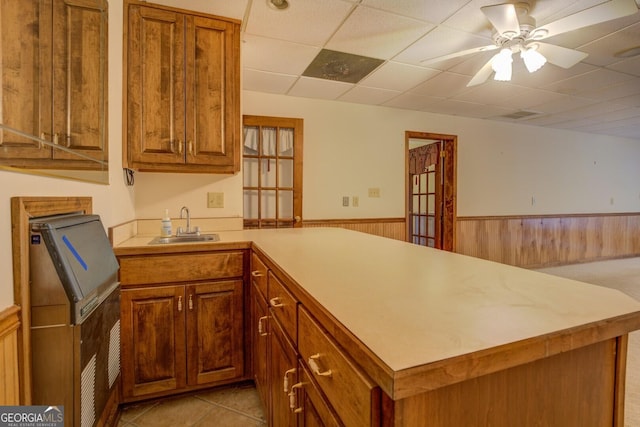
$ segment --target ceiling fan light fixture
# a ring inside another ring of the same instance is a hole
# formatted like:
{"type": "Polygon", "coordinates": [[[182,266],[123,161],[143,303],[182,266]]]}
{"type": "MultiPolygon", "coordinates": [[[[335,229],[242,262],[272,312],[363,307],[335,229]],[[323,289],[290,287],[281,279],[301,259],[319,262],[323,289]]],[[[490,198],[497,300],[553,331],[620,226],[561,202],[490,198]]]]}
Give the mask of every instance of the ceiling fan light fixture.
{"type": "Polygon", "coordinates": [[[528,48],[523,48],[521,51],[521,57],[523,60],[528,71],[532,73],[538,70],[546,64],[547,60],[537,49],[537,45],[533,45],[528,48]]]}
{"type": "Polygon", "coordinates": [[[512,52],[509,48],[504,48],[497,54],[494,57],[491,64],[492,68],[495,73],[494,80],[501,81],[510,81],[512,74],[512,52]]]}

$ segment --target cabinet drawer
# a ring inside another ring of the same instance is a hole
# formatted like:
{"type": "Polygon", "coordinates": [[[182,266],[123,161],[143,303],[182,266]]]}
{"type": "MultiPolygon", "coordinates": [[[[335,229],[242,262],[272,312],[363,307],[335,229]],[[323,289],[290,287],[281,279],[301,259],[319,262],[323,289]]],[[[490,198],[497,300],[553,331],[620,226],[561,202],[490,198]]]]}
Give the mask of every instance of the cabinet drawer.
{"type": "Polygon", "coordinates": [[[173,282],[181,282],[224,278],[243,277],[243,252],[222,252],[158,255],[134,256],[121,257],[119,261],[120,265],[120,280],[123,285],[155,284],[173,282]]]}
{"type": "Polygon", "coordinates": [[[348,358],[304,308],[300,307],[299,312],[299,338],[298,347],[301,357],[310,369],[311,374],[341,420],[347,426],[371,426],[379,421],[380,392],[378,387],[348,358]]]}
{"type": "Polygon", "coordinates": [[[272,272],[269,272],[268,300],[270,309],[273,315],[278,321],[285,332],[294,344],[297,342],[297,300],[288,291],[272,272]]]}
{"type": "Polygon", "coordinates": [[[257,287],[261,293],[262,297],[266,299],[267,295],[267,285],[268,279],[267,275],[268,269],[266,266],[255,253],[252,253],[251,262],[251,280],[257,287]]]}

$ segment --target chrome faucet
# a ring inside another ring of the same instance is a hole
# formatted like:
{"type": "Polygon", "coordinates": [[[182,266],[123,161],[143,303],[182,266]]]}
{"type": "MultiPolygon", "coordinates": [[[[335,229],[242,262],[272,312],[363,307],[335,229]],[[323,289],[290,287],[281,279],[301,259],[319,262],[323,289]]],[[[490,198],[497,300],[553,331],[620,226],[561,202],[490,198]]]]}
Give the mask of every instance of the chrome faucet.
{"type": "Polygon", "coordinates": [[[183,206],[180,211],[180,219],[183,219],[183,215],[186,211],[186,233],[190,233],[191,232],[190,219],[190,213],[188,207],[184,206],[183,206]]]}
{"type": "Polygon", "coordinates": [[[200,231],[199,227],[195,227],[193,231],[191,228],[191,222],[190,213],[188,207],[183,206],[180,211],[180,219],[184,219],[184,215],[186,214],[186,230],[183,230],[182,227],[178,227],[176,236],[187,235],[199,235],[200,231]]]}

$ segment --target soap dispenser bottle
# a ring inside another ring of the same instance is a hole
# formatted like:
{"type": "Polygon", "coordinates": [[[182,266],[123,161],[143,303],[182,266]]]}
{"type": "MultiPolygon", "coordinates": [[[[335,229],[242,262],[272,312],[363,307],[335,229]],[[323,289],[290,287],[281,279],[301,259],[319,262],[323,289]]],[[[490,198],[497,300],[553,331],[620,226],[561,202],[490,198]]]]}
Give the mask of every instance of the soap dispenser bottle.
{"type": "Polygon", "coordinates": [[[161,224],[161,236],[164,237],[168,237],[172,235],[172,226],[171,219],[169,216],[169,210],[165,208],[164,216],[162,217],[161,224]]]}

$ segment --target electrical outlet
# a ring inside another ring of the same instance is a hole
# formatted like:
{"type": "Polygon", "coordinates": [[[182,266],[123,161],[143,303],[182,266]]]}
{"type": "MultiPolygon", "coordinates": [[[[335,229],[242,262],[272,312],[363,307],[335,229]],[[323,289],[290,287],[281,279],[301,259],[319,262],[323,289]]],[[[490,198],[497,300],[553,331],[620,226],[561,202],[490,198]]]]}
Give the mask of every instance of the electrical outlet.
{"type": "Polygon", "coordinates": [[[348,207],[349,205],[349,197],[347,196],[343,196],[342,201],[342,206],[344,207],[348,207]]]}
{"type": "Polygon", "coordinates": [[[357,196],[352,196],[352,206],[354,207],[358,207],[359,205],[359,197],[357,196]]]}
{"type": "Polygon", "coordinates": [[[369,188],[368,191],[368,196],[371,198],[379,198],[380,196],[380,188],[369,188]]]}
{"type": "Polygon", "coordinates": [[[207,195],[207,207],[210,208],[223,208],[224,206],[224,193],[222,192],[208,192],[207,195]]]}

